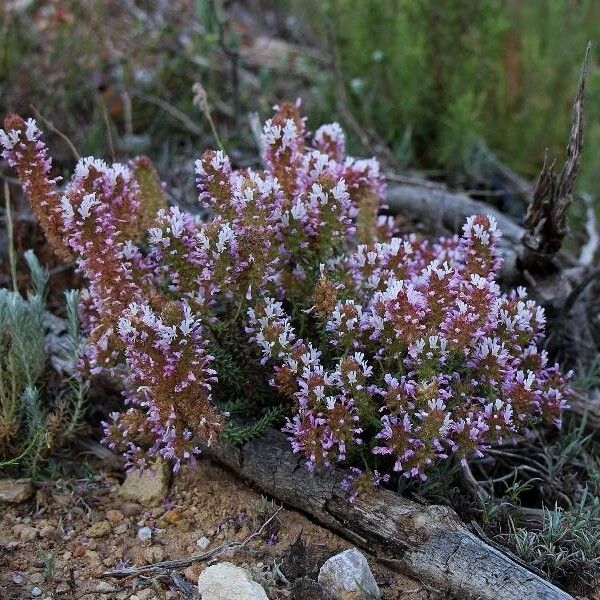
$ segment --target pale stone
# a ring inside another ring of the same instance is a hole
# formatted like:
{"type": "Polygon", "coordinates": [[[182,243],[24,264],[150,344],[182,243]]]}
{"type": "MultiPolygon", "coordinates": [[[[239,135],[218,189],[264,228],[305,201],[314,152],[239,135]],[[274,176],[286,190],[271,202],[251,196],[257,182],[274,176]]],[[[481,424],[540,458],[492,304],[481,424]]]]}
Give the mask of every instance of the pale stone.
{"type": "Polygon", "coordinates": [[[27,478],[28,479],[0,479],[0,502],[11,504],[17,504],[27,501],[33,495],[34,489],[31,479],[27,478]]]}
{"type": "Polygon", "coordinates": [[[167,494],[169,481],[170,471],[167,463],[162,460],[158,460],[151,468],[147,469],[140,473],[138,470],[133,470],[128,473],[125,480],[119,489],[118,494],[125,501],[138,503],[148,507],[156,506],[162,503],[167,494]]]}
{"type": "Polygon", "coordinates": [[[381,594],[367,561],[363,554],[355,548],[351,548],[332,557],[324,563],[319,572],[318,580],[325,590],[337,600],[360,600],[380,598],[381,594]]]}
{"type": "Polygon", "coordinates": [[[202,600],[254,600],[269,600],[263,588],[256,582],[251,579],[246,571],[228,562],[221,562],[205,569],[198,578],[198,587],[202,600]]]}
{"type": "Polygon", "coordinates": [[[148,541],[152,538],[152,531],[150,527],[146,526],[139,528],[137,535],[138,539],[143,542],[148,541]]]}

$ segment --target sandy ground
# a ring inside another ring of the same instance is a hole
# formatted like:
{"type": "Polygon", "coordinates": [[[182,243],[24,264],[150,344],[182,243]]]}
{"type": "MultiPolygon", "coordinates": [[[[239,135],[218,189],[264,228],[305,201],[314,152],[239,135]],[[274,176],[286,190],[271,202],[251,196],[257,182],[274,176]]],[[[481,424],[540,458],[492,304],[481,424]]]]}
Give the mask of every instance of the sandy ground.
{"type": "MultiPolygon", "coordinates": [[[[0,507],[0,597],[7,600],[31,598],[105,599],[198,598],[195,586],[199,573],[214,561],[226,560],[245,567],[264,587],[270,599],[318,600],[321,596],[309,579],[316,579],[319,568],[328,557],[350,546],[348,542],[315,524],[295,511],[282,509],[260,535],[242,548],[228,551],[216,558],[196,563],[186,568],[173,569],[174,581],[169,571],[118,579],[102,576],[108,570],[188,557],[207,552],[225,543],[245,540],[279,508],[208,460],[201,460],[196,467],[184,469],[174,478],[169,495],[160,507],[148,508],[118,498],[119,480],[103,473],[84,480],[69,480],[38,486],[34,499],[24,504],[0,507]],[[138,536],[139,529],[150,527],[152,538],[141,542],[138,536]]],[[[385,599],[419,600],[436,598],[436,594],[421,584],[391,572],[370,557],[369,562],[385,599]]]]}

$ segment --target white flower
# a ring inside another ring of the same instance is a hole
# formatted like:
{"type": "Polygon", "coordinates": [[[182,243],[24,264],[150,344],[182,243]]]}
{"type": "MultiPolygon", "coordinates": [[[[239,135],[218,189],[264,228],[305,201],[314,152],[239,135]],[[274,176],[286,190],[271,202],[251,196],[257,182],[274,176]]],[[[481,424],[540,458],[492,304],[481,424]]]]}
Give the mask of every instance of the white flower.
{"type": "Polygon", "coordinates": [[[84,196],[80,205],[78,208],[78,211],[82,218],[86,219],[90,215],[90,211],[93,206],[98,203],[98,202],[94,193],[92,193],[84,196]]]}

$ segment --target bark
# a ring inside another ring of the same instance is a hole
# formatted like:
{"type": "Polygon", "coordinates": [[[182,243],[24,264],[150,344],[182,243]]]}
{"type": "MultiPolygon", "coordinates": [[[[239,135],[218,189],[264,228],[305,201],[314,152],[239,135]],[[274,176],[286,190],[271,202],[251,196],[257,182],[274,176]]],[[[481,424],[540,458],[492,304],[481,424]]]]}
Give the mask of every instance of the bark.
{"type": "Polygon", "coordinates": [[[520,176],[498,158],[485,143],[483,139],[478,139],[472,145],[463,164],[465,172],[463,176],[466,177],[468,185],[493,191],[490,199],[496,207],[515,218],[522,219],[533,188],[531,183],[520,176]]]}
{"type": "Polygon", "coordinates": [[[566,600],[572,597],[519,564],[466,529],[452,509],[440,506],[423,506],[403,498],[388,490],[379,490],[360,497],[352,504],[348,503],[339,485],[345,474],[336,467],[314,476],[306,470],[300,458],[292,453],[284,434],[271,430],[266,435],[239,448],[224,444],[207,450],[209,456],[232,470],[245,481],[289,506],[305,513],[319,523],[352,541],[356,545],[384,557],[386,565],[432,586],[450,598],[467,599],[512,600],[516,598],[566,600]]]}
{"type": "Polygon", "coordinates": [[[394,182],[388,184],[385,200],[388,212],[401,214],[413,222],[425,224],[430,232],[436,235],[451,235],[460,231],[468,217],[475,214],[487,214],[494,217],[502,234],[500,249],[504,259],[502,278],[512,282],[518,275],[517,260],[521,240],[525,232],[523,228],[507,216],[488,204],[475,200],[465,193],[450,190],[447,186],[435,183],[416,176],[409,177],[396,177],[394,182]]]}

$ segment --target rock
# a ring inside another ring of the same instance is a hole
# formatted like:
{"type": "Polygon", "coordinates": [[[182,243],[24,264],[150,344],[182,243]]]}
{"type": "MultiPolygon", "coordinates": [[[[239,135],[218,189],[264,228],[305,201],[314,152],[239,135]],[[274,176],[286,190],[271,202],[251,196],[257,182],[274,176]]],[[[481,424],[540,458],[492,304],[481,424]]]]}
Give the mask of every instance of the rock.
{"type": "Polygon", "coordinates": [[[124,519],[124,515],[121,511],[117,510],[108,510],[106,513],[106,518],[109,522],[113,524],[117,524],[118,523],[124,519]]]}
{"type": "Polygon", "coordinates": [[[42,589],[37,586],[36,586],[32,588],[31,592],[31,596],[34,597],[38,597],[42,595],[42,589]]]}
{"type": "Polygon", "coordinates": [[[191,582],[196,583],[203,569],[203,565],[199,563],[195,563],[187,567],[183,572],[183,574],[186,579],[191,582]]]}
{"type": "Polygon", "coordinates": [[[101,560],[100,555],[96,552],[91,550],[87,550],[85,555],[87,562],[89,571],[92,575],[97,576],[101,575],[104,570],[104,566],[101,560]]]}
{"type": "Polygon", "coordinates": [[[24,479],[0,479],[0,502],[11,504],[17,504],[27,501],[33,494],[34,490],[32,480],[28,478],[24,479]]]}
{"type": "Polygon", "coordinates": [[[51,525],[46,525],[40,529],[40,534],[42,538],[46,538],[46,539],[54,537],[56,533],[56,527],[55,527],[51,525]]]}
{"type": "Polygon", "coordinates": [[[72,555],[75,558],[80,558],[84,556],[87,550],[86,546],[84,545],[79,545],[74,548],[72,555]]]}
{"type": "Polygon", "coordinates": [[[14,526],[13,531],[19,537],[22,542],[27,542],[32,541],[36,539],[38,535],[38,530],[34,527],[26,525],[14,526]]]}
{"type": "Polygon", "coordinates": [[[221,562],[207,568],[203,571],[198,579],[198,587],[202,600],[230,600],[234,598],[237,600],[269,600],[263,588],[257,583],[250,578],[246,571],[228,562],[221,562]]]}
{"type": "Polygon", "coordinates": [[[155,546],[150,546],[144,549],[144,556],[146,560],[150,565],[157,562],[161,562],[164,558],[164,548],[159,545],[153,545],[155,546]]]}
{"type": "Polygon", "coordinates": [[[12,575],[12,582],[18,585],[22,584],[24,579],[22,574],[19,572],[13,572],[12,575]]]}
{"type": "Polygon", "coordinates": [[[98,538],[103,537],[109,534],[111,530],[111,527],[109,522],[105,520],[94,523],[91,527],[89,527],[86,532],[86,535],[91,538],[98,538]]]}
{"type": "Polygon", "coordinates": [[[68,584],[66,583],[60,583],[56,586],[55,590],[56,594],[66,594],[70,589],[68,584]]]}
{"type": "Polygon", "coordinates": [[[307,577],[303,577],[296,580],[292,585],[290,591],[290,600],[304,600],[309,598],[312,600],[331,600],[331,595],[324,591],[323,587],[316,581],[307,577]]]}
{"type": "Polygon", "coordinates": [[[319,572],[318,581],[336,600],[362,600],[374,598],[380,598],[380,591],[376,583],[367,561],[363,554],[355,548],[351,548],[332,557],[324,563],[319,572]]]}
{"type": "Polygon", "coordinates": [[[126,523],[121,523],[114,528],[114,533],[118,535],[121,535],[127,532],[128,528],[128,524],[126,523]]]}
{"type": "Polygon", "coordinates": [[[143,542],[148,541],[152,538],[152,530],[149,526],[144,526],[139,529],[137,535],[138,539],[143,542]]]}
{"type": "Polygon", "coordinates": [[[140,504],[133,502],[125,502],[120,505],[120,511],[126,516],[137,516],[144,510],[140,504]]]}
{"type": "Polygon", "coordinates": [[[118,494],[124,500],[131,502],[136,502],[148,507],[156,506],[162,503],[167,494],[170,472],[167,463],[158,459],[151,469],[147,469],[140,473],[138,470],[133,470],[128,473],[125,480],[119,489],[118,494]]]}
{"type": "Polygon", "coordinates": [[[29,583],[34,584],[41,584],[44,580],[44,574],[40,572],[35,572],[29,575],[29,583]]]}
{"type": "Polygon", "coordinates": [[[201,536],[196,542],[196,546],[203,550],[207,549],[210,544],[210,539],[205,536],[201,536]]]}
{"type": "Polygon", "coordinates": [[[168,511],[164,514],[163,519],[169,524],[174,524],[178,522],[182,518],[183,514],[183,508],[178,507],[168,511]]]}

